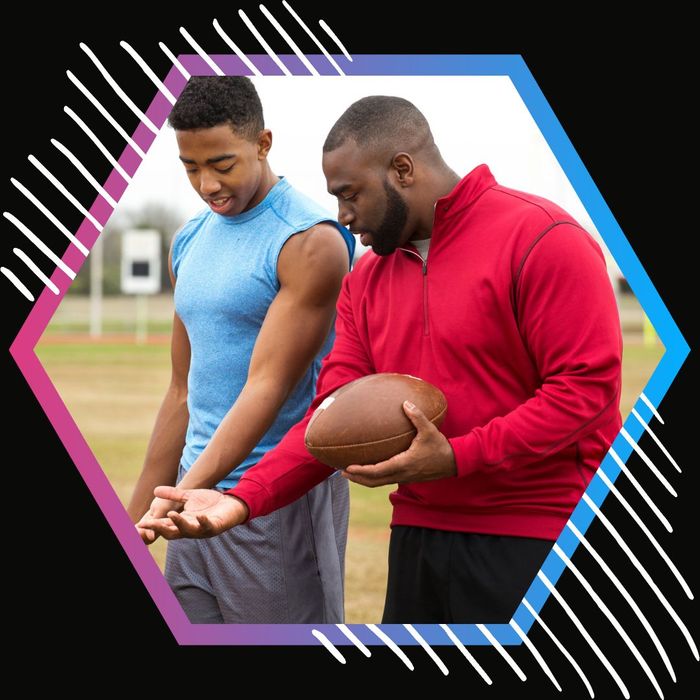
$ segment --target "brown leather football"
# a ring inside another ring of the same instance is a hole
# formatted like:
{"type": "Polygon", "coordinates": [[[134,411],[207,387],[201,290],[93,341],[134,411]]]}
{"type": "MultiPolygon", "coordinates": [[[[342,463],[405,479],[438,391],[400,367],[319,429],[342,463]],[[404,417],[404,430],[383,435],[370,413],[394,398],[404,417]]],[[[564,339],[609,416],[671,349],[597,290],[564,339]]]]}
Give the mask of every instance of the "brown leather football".
{"type": "Polygon", "coordinates": [[[306,429],[305,442],[308,451],[321,462],[338,469],[342,469],[352,464],[375,464],[408,449],[417,431],[403,410],[403,401],[409,401],[416,405],[437,428],[441,424],[447,409],[446,397],[438,388],[427,382],[409,375],[394,373],[379,373],[355,380],[338,389],[321,403],[312,416],[306,429]]]}

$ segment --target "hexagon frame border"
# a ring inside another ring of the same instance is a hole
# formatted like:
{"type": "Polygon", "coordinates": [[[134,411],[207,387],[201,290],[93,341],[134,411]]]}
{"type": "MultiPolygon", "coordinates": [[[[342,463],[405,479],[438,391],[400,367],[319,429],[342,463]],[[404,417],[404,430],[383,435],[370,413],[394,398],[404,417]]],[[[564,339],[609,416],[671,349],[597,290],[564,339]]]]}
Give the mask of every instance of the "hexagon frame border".
{"type": "MultiPolygon", "coordinates": [[[[644,309],[666,349],[643,392],[654,406],[658,406],[690,351],[687,344],[521,56],[517,55],[459,55],[358,55],[345,65],[346,76],[373,76],[468,75],[509,77],[644,309]]],[[[70,285],[58,268],[51,278],[61,291],[56,295],[45,289],[35,304],[9,350],[179,644],[280,645],[318,645],[318,640],[309,633],[316,628],[335,645],[352,644],[336,625],[194,625],[189,622],[145,545],[139,539],[123,506],[33,350],[70,285]]],[[[171,108],[162,93],[157,92],[145,114],[161,129],[171,108]]],[[[490,643],[474,624],[450,626],[465,645],[482,645],[490,643]]],[[[233,55],[214,55],[213,60],[229,75],[251,75],[241,60],[233,55]]],[[[522,641],[509,624],[487,624],[490,631],[501,645],[520,645],[522,641]]],[[[535,611],[539,613],[550,592],[537,577],[525,595],[535,611]]],[[[543,574],[555,585],[566,565],[552,550],[541,568],[543,574]]],[[[415,625],[429,645],[453,644],[438,625],[415,625]]],[[[212,75],[212,70],[200,56],[189,54],[177,57],[192,75],[212,75]]],[[[595,516],[582,500],[571,515],[571,522],[584,534],[595,516]]],[[[585,492],[599,508],[610,490],[596,473],[585,492]]],[[[398,645],[414,645],[419,642],[401,625],[381,625],[398,645]]],[[[114,169],[103,187],[117,202],[128,185],[114,169]]],[[[100,232],[86,217],[75,236],[90,249],[100,232]]],[[[118,161],[131,176],[137,170],[142,158],[128,145],[118,161]]],[[[141,121],[131,138],[146,152],[156,136],[141,121]]],[[[268,55],[249,55],[265,76],[282,74],[268,55]]],[[[569,558],[580,543],[566,527],[556,542],[569,558]]],[[[104,198],[98,197],[89,211],[103,225],[113,210],[104,198]]],[[[521,602],[512,619],[527,634],[535,619],[521,602]]],[[[177,96],[187,82],[174,66],[163,83],[177,96]]],[[[383,644],[364,624],[351,625],[354,634],[366,645],[383,644]]],[[[323,55],[306,55],[320,74],[338,76],[323,55]]],[[[295,76],[309,74],[297,55],[285,55],[280,57],[295,76]]],[[[70,245],[62,260],[73,269],[79,269],[85,259],[75,247],[70,245]]],[[[608,452],[600,468],[613,483],[621,470],[608,452]]],[[[612,446],[621,459],[626,462],[633,448],[620,434],[612,446]]],[[[638,420],[629,415],[623,426],[635,441],[645,430],[638,420]]],[[[645,421],[652,420],[652,409],[641,399],[634,406],[645,421]]]]}

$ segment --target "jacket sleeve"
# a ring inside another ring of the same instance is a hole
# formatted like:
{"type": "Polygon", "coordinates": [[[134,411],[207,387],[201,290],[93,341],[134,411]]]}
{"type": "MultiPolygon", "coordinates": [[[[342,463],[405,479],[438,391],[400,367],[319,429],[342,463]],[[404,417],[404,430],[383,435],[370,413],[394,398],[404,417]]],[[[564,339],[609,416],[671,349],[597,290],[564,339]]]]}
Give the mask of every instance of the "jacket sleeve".
{"type": "Polygon", "coordinates": [[[466,476],[476,471],[507,470],[524,466],[561,449],[619,417],[619,400],[621,383],[622,339],[617,306],[601,250],[589,234],[571,224],[562,224],[554,227],[528,251],[515,281],[515,309],[521,336],[537,368],[541,383],[532,397],[508,413],[449,441],[455,454],[458,476],[466,476]]]}
{"type": "Polygon", "coordinates": [[[350,294],[350,275],[346,275],[338,298],[334,346],[323,362],[316,387],[317,393],[303,419],[292,428],[274,449],[270,450],[256,465],[247,470],[237,486],[227,492],[243,500],[249,508],[250,518],[267,514],[293,502],[333,473],[334,469],[323,464],[310,455],[304,444],[304,436],[307,425],[317,406],[329,395],[348,382],[375,372],[365,347],[357,331],[350,294]]]}

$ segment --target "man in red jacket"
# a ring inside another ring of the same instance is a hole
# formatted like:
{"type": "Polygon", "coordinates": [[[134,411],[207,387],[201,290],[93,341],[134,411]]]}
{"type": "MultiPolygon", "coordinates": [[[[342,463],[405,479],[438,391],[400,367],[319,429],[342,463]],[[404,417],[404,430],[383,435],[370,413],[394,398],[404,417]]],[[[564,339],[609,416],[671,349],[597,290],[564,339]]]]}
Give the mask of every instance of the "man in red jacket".
{"type": "Polygon", "coordinates": [[[395,483],[387,594],[383,622],[503,622],[510,618],[621,426],[619,411],[622,344],[617,307],[600,248],[572,217],[550,201],[500,186],[484,164],[460,179],[443,161],[424,116],[402,98],[374,96],[357,101],[336,122],[324,144],[323,167],[329,191],[338,198],[339,220],[373,248],[345,279],[337,307],[336,342],[323,364],[315,398],[305,418],[228,493],[158,487],[156,495],[184,502],[184,510],[151,525],[166,537],[208,537],[290,503],[334,471],[309,456],[302,439],[310,416],[323,398],[353,379],[382,371],[415,375],[440,387],[448,400],[448,414],[439,432],[417,409],[406,403],[405,411],[418,430],[410,449],[380,464],[348,467],[343,476],[367,487],[395,483]]]}

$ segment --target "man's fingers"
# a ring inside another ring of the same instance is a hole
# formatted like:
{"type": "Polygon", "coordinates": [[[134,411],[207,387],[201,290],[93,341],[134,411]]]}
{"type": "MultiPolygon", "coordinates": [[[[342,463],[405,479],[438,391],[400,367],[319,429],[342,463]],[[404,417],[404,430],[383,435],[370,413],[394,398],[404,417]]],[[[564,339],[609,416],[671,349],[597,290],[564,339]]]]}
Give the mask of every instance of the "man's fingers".
{"type": "Polygon", "coordinates": [[[341,473],[349,480],[360,485],[371,487],[381,486],[396,483],[400,478],[399,468],[403,463],[403,459],[398,455],[388,460],[372,465],[350,465],[341,473]]]}
{"type": "Polygon", "coordinates": [[[166,517],[167,518],[155,518],[141,521],[138,528],[154,531],[154,538],[159,535],[169,540],[181,537],[180,531],[173,524],[170,518],[166,517]]]}
{"type": "Polygon", "coordinates": [[[139,525],[136,526],[137,531],[141,538],[144,543],[148,545],[152,544],[158,536],[152,529],[142,527],[139,525]]]}
{"type": "Polygon", "coordinates": [[[170,511],[167,518],[159,518],[143,519],[139,524],[139,530],[152,530],[155,534],[154,539],[158,534],[168,540],[177,539],[182,537],[201,538],[214,536],[218,533],[212,521],[205,515],[194,516],[188,513],[179,513],[175,511],[170,511]]]}
{"type": "Polygon", "coordinates": [[[188,537],[201,538],[213,535],[211,523],[206,515],[197,515],[195,520],[191,515],[178,513],[174,511],[168,514],[171,519],[182,535],[188,537]]]}
{"type": "Polygon", "coordinates": [[[167,540],[174,540],[182,538],[182,535],[180,531],[176,526],[172,525],[163,525],[159,532],[160,536],[167,540]]]}
{"type": "Polygon", "coordinates": [[[156,497],[182,503],[185,503],[189,497],[188,490],[170,486],[159,486],[154,489],[154,494],[156,497]]]}
{"type": "Polygon", "coordinates": [[[352,474],[345,471],[341,474],[348,480],[363,486],[371,488],[391,484],[397,483],[395,478],[389,477],[372,477],[361,474],[352,474]]]}
{"type": "Polygon", "coordinates": [[[212,536],[218,534],[215,527],[213,523],[207,515],[196,515],[196,517],[204,534],[208,536],[212,536]]]}
{"type": "Polygon", "coordinates": [[[403,404],[404,411],[406,415],[417,429],[419,432],[427,430],[435,426],[431,423],[427,418],[423,412],[411,402],[405,401],[403,404]]]}
{"type": "Polygon", "coordinates": [[[357,476],[362,476],[374,479],[390,477],[398,473],[404,463],[405,458],[402,456],[406,453],[401,453],[389,459],[372,465],[349,465],[344,471],[349,474],[357,476]]]}

